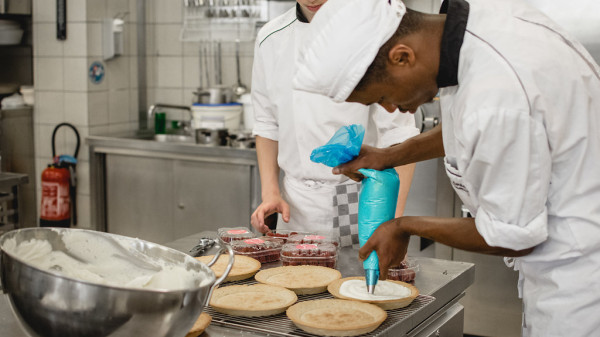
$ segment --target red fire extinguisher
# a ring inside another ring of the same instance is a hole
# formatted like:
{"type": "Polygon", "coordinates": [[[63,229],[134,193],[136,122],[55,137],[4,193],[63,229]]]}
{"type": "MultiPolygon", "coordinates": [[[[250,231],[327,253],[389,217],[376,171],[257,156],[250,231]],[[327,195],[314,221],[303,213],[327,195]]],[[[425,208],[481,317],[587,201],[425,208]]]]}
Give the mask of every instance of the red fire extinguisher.
{"type": "Polygon", "coordinates": [[[76,208],[76,178],[75,171],[76,173],[77,156],[80,143],[79,134],[76,128],[72,125],[68,123],[61,123],[55,127],[52,136],[52,147],[53,163],[49,165],[42,173],[41,180],[42,193],[40,213],[40,227],[70,227],[71,223],[77,225],[76,208]],[[69,126],[75,133],[77,141],[74,156],[70,156],[66,155],[56,156],[55,151],[55,140],[56,132],[62,126],[69,126]]]}

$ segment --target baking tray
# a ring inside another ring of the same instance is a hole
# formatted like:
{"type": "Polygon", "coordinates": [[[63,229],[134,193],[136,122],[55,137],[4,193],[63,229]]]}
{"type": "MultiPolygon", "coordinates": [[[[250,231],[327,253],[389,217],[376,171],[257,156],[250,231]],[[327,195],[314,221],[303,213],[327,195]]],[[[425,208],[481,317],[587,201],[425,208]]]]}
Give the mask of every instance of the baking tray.
{"type": "MultiPolygon", "coordinates": [[[[288,319],[285,313],[272,316],[262,317],[240,317],[223,314],[215,311],[210,306],[206,306],[205,311],[212,316],[212,324],[234,329],[241,331],[251,331],[261,333],[270,336],[280,336],[311,337],[316,335],[308,333],[296,327],[292,321],[288,319]]],[[[408,306],[403,308],[386,311],[388,316],[384,322],[375,330],[369,333],[359,336],[398,336],[396,329],[404,322],[411,319],[414,314],[431,304],[435,300],[434,296],[420,295],[408,306]]],[[[335,298],[326,291],[325,293],[310,295],[298,295],[298,302],[311,300],[335,298]]],[[[252,280],[224,283],[223,286],[238,284],[256,284],[258,281],[252,280]]],[[[413,327],[419,324],[421,322],[416,322],[413,327]]]]}

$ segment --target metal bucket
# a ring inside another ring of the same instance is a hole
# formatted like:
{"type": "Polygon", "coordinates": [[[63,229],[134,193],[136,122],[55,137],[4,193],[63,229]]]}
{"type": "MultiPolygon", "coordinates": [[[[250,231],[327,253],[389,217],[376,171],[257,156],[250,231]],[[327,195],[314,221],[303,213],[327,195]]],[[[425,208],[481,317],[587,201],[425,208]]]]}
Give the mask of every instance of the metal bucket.
{"type": "Polygon", "coordinates": [[[185,336],[194,323],[209,299],[214,288],[224,280],[233,265],[233,252],[230,247],[224,247],[210,263],[206,265],[181,252],[156,244],[141,240],[113,234],[78,229],[56,228],[27,228],[8,232],[0,237],[1,258],[0,265],[0,272],[2,291],[8,295],[12,309],[25,331],[32,336],[59,336],[63,337],[76,336],[185,336]],[[62,239],[62,235],[73,231],[80,231],[128,243],[127,247],[154,259],[160,259],[199,273],[206,278],[190,289],[172,290],[158,290],[112,286],[83,281],[63,276],[58,272],[40,269],[28,263],[24,257],[13,255],[5,250],[8,239],[15,239],[17,244],[33,239],[44,240],[50,243],[54,250],[68,250],[62,239]],[[217,279],[209,266],[213,264],[221,253],[226,250],[230,257],[228,268],[223,276],[217,279]]]}

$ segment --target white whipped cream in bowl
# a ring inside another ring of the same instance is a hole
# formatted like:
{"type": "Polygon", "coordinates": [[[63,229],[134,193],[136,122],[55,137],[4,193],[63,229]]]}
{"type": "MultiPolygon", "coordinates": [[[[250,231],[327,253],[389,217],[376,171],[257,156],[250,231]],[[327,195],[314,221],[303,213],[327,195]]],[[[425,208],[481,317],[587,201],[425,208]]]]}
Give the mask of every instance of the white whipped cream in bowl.
{"type": "MultiPolygon", "coordinates": [[[[184,336],[191,328],[206,304],[211,292],[227,275],[217,279],[209,266],[182,252],[157,244],[134,238],[90,230],[65,228],[21,228],[0,235],[0,261],[1,289],[9,298],[9,302],[21,326],[32,335],[53,337],[74,336],[105,336],[126,337],[138,335],[140,330],[148,337],[184,336]]],[[[233,265],[233,252],[230,247],[221,247],[220,252],[227,252],[233,265]]]]}

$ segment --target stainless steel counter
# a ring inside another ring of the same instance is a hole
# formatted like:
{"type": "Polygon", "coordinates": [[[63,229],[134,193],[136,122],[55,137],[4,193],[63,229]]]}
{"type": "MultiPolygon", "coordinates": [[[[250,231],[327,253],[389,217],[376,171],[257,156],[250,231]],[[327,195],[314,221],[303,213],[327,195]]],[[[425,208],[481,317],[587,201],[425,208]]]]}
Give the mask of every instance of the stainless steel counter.
{"type": "Polygon", "coordinates": [[[131,131],[127,132],[107,135],[93,135],[86,138],[87,143],[90,147],[91,153],[147,154],[152,153],[168,153],[174,158],[192,155],[198,160],[204,160],[233,163],[256,164],[256,151],[253,149],[244,149],[221,146],[205,146],[193,143],[183,142],[158,141],[154,140],[153,134],[136,131],[131,131]]]}
{"type": "MultiPolygon", "coordinates": [[[[428,258],[417,258],[420,267],[415,284],[421,294],[435,297],[435,300],[417,312],[408,319],[402,321],[402,326],[395,327],[394,332],[401,331],[399,335],[395,333],[388,336],[413,335],[421,336],[415,331],[444,315],[447,310],[457,306],[456,302],[461,298],[464,292],[474,281],[474,264],[428,258]]],[[[2,337],[20,337],[25,336],[11,309],[6,295],[0,295],[0,329],[2,337]]],[[[344,248],[340,252],[338,260],[338,268],[344,277],[362,275],[362,266],[358,261],[356,250],[344,248]]],[[[241,336],[265,336],[265,334],[220,326],[213,324],[208,327],[203,336],[218,337],[241,336]]],[[[166,244],[166,246],[185,252],[195,245],[200,237],[215,237],[215,232],[201,232],[166,244]]],[[[264,267],[270,267],[279,266],[277,262],[264,267]]]]}
{"type": "Polygon", "coordinates": [[[24,190],[23,185],[29,183],[29,178],[27,174],[4,172],[0,172],[0,234],[13,229],[23,227],[25,221],[24,202],[23,194],[24,190]]]}

